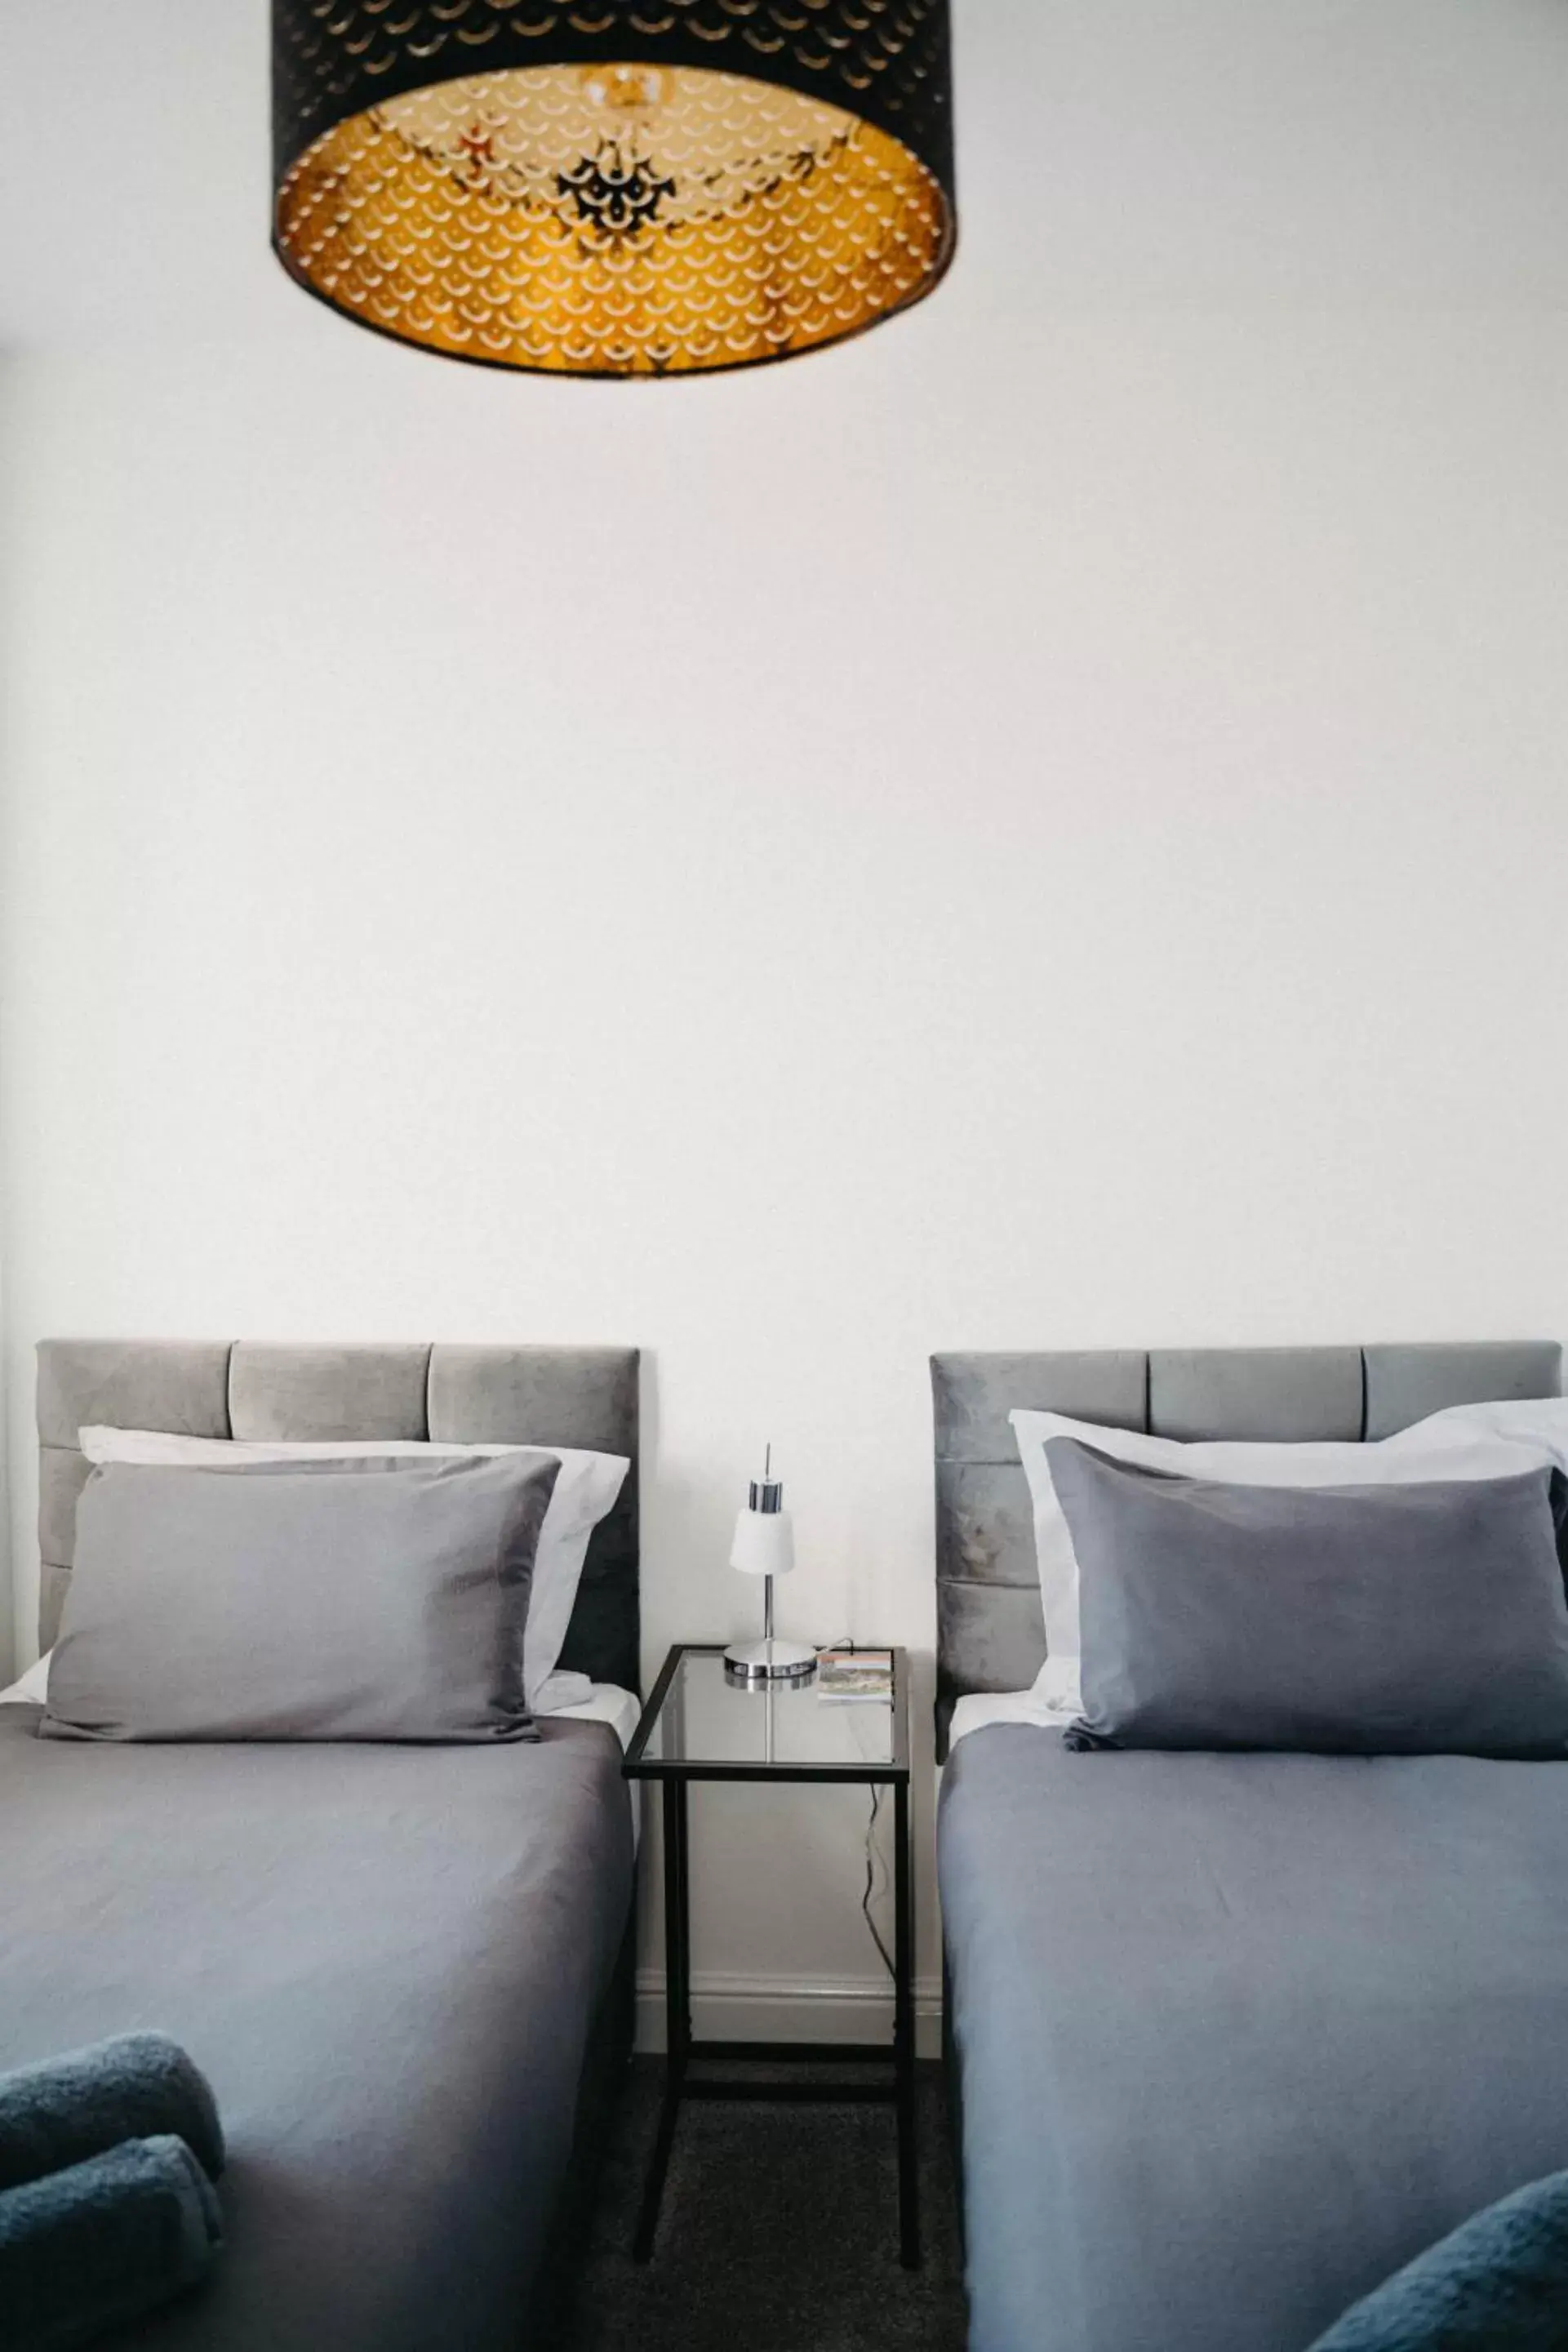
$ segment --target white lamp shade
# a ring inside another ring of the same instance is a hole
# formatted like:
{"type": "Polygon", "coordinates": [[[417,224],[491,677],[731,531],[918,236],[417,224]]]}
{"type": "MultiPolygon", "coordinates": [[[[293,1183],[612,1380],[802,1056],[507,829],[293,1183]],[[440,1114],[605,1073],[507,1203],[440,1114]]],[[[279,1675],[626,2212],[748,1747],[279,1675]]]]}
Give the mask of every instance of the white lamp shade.
{"type": "Polygon", "coordinates": [[[795,1566],[792,1522],[789,1512],[782,1511],[766,1513],[743,1510],[737,1517],[730,1559],[732,1569],[757,1576],[781,1576],[789,1573],[795,1566]]]}

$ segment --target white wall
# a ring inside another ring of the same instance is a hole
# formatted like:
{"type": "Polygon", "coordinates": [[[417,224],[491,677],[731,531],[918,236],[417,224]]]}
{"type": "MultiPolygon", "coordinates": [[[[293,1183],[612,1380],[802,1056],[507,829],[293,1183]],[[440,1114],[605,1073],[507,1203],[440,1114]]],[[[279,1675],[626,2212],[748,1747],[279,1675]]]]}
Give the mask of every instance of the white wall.
{"type": "MultiPolygon", "coordinates": [[[[1359,241],[1332,143],[1257,142],[1254,207],[1176,202],[1182,156],[1143,51],[1093,59],[1169,143],[1141,155],[1142,242],[1076,195],[1105,253],[1102,287],[1071,283],[1061,220],[1036,274],[1015,86],[1053,62],[1019,14],[993,52],[971,15],[968,247],[951,285],[925,310],[837,354],[722,383],[632,388],[515,383],[399,352],[267,285],[256,320],[207,341],[119,320],[39,339],[4,371],[3,1094],[16,1629],[32,1655],[30,1348],[44,1331],[638,1340],[649,1350],[644,1575],[647,1652],[741,1624],[752,1599],[723,1566],[729,1517],[765,1438],[789,1477],[804,1569],[782,1597],[786,1630],[933,1644],[927,1353],[935,1347],[1294,1341],[1568,1331],[1559,924],[1568,847],[1563,550],[1568,542],[1568,315],[1507,198],[1523,131],[1466,51],[1450,62],[1480,95],[1458,147],[1429,108],[1452,187],[1437,228],[1404,209],[1432,157],[1395,145],[1389,217],[1364,197],[1359,241]]],[[[855,1906],[858,1797],[777,1808],[742,1790],[699,1809],[697,1963],[720,1978],[875,1988],[855,1906]]],[[[1521,57],[1521,104],[1567,62],[1560,20],[1492,1],[1521,57]]],[[[1165,105],[1248,109],[1249,82],[1183,80],[1166,61],[1165,105]]],[[[1365,81],[1330,74],[1321,106],[1359,155],[1365,81]]],[[[1093,159],[1098,83],[1068,150],[1093,159]]]]}

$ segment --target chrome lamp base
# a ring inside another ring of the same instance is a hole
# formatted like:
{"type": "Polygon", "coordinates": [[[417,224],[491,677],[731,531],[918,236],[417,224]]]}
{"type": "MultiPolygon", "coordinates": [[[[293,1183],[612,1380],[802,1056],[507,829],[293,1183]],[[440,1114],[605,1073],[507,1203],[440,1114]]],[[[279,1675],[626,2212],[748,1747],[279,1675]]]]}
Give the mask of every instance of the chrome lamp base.
{"type": "Polygon", "coordinates": [[[817,1672],[817,1654],[813,1646],[774,1637],[773,1577],[765,1576],[765,1632],[762,1640],[732,1643],[724,1652],[727,1678],[753,1687],[777,1683],[803,1683],[817,1672]]]}
{"type": "Polygon", "coordinates": [[[730,1644],[724,1653],[727,1677],[733,1681],[758,1686],[772,1683],[801,1684],[814,1675],[817,1668],[817,1654],[810,1646],[795,1642],[766,1636],[757,1641],[730,1644]]]}

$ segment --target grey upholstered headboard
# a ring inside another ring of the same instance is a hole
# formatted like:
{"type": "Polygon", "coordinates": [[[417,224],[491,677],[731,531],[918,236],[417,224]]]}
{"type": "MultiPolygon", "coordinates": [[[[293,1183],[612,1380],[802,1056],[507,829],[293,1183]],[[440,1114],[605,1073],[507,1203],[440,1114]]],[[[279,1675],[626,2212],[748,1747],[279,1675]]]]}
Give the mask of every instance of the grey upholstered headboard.
{"type": "Polygon", "coordinates": [[[592,1537],[561,1665],[633,1690],[640,1686],[637,1486],[639,1359],[636,1349],[444,1345],[347,1346],[51,1339],[38,1349],[37,1423],[40,1444],[40,1646],[52,1644],[73,1562],[76,1503],[89,1470],[77,1442],[82,1426],[104,1425],[249,1440],[400,1439],[549,1444],[628,1455],[633,1465],[615,1508],[592,1537]]]}
{"type": "Polygon", "coordinates": [[[952,1706],[964,1693],[1027,1688],[1046,1653],[1028,1487],[1007,1414],[1015,1408],[1054,1411],[1091,1423],[1191,1440],[1209,1438],[1290,1441],[1380,1439],[1449,1404],[1556,1394],[1562,1390],[1562,1349],[1556,1342],[1532,1342],[1299,1349],[946,1354],[932,1359],[936,1433],[938,1753],[944,1752],[952,1706]]]}

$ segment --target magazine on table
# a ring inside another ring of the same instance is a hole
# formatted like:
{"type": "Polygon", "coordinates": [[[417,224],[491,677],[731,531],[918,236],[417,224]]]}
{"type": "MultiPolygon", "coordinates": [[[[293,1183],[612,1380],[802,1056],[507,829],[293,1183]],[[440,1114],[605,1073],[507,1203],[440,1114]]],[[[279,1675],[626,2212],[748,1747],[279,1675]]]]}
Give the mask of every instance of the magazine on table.
{"type": "Polygon", "coordinates": [[[889,1702],[893,1694],[893,1656],[890,1650],[830,1650],[820,1654],[817,1685],[819,1697],[828,1702],[889,1702]]]}

